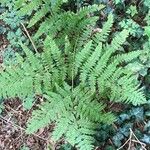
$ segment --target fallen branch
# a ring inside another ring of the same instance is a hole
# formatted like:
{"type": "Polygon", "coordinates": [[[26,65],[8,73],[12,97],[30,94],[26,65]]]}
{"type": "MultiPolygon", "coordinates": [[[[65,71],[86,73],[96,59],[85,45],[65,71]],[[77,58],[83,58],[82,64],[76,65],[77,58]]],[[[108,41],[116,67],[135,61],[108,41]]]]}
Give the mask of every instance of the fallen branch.
{"type": "Polygon", "coordinates": [[[38,51],[30,35],[28,31],[24,25],[23,23],[20,24],[24,27],[23,28],[27,35],[32,44],[33,47],[36,53],[38,53],[38,51]]]}
{"type": "Polygon", "coordinates": [[[131,147],[132,143],[136,143],[141,145],[141,150],[148,150],[146,148],[146,144],[140,141],[134,133],[130,127],[129,131],[130,129],[130,133],[129,137],[123,145],[116,150],[121,150],[122,148],[128,144],[128,149],[126,150],[131,150],[131,147]],[[135,139],[132,139],[133,138],[135,139]]]}

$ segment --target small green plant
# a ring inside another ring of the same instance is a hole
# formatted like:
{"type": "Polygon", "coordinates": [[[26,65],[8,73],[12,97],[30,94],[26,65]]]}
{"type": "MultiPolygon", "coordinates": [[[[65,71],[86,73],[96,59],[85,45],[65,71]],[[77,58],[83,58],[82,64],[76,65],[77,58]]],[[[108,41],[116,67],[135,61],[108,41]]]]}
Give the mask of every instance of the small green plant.
{"type": "Polygon", "coordinates": [[[30,150],[28,147],[24,145],[20,150],[30,150]]]}
{"type": "Polygon", "coordinates": [[[128,8],[127,13],[130,14],[133,18],[134,15],[138,14],[136,6],[132,5],[128,8]]]}
{"type": "Polygon", "coordinates": [[[15,7],[15,0],[9,0],[9,3],[8,1],[6,2],[2,1],[1,4],[2,2],[2,7],[4,8],[4,12],[0,15],[0,19],[3,20],[4,24],[3,22],[3,34],[6,34],[7,36],[7,40],[9,40],[9,45],[13,48],[11,49],[15,49],[19,47],[18,42],[20,40],[24,42],[26,41],[26,39],[20,27],[20,23],[23,21],[23,17],[18,16],[17,13],[17,12],[14,7],[15,7]]]}
{"type": "Polygon", "coordinates": [[[124,20],[119,23],[119,24],[121,28],[127,29],[131,32],[129,33],[135,37],[139,37],[138,36],[140,37],[143,33],[143,31],[141,27],[139,26],[141,25],[139,25],[134,21],[131,19],[124,19],[124,20]]]}
{"type": "Polygon", "coordinates": [[[0,34],[3,34],[7,40],[6,48],[2,51],[3,61],[4,64],[8,64],[12,59],[11,63],[15,64],[15,51],[19,51],[20,49],[19,41],[21,40],[21,41],[25,43],[25,42],[28,43],[28,40],[23,32],[21,28],[20,23],[23,22],[23,17],[18,16],[17,13],[17,12],[14,7],[15,7],[15,0],[9,0],[7,1],[1,1],[1,9],[3,10],[0,14],[0,20],[2,20],[2,22],[0,26],[0,34]]]}

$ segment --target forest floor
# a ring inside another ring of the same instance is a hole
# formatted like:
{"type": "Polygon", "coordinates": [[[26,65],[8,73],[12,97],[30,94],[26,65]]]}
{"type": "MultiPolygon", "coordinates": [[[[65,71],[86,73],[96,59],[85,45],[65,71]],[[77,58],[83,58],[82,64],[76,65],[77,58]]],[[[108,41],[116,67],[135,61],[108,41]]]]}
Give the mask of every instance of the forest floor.
{"type": "Polygon", "coordinates": [[[36,134],[30,135],[26,135],[25,133],[26,123],[32,112],[32,110],[28,111],[24,110],[23,109],[21,101],[17,99],[13,99],[9,100],[8,102],[8,100],[4,103],[4,107],[5,107],[0,118],[0,150],[19,150],[24,147],[26,146],[33,150],[47,150],[49,133],[50,132],[52,128],[51,127],[39,130],[36,134]]]}

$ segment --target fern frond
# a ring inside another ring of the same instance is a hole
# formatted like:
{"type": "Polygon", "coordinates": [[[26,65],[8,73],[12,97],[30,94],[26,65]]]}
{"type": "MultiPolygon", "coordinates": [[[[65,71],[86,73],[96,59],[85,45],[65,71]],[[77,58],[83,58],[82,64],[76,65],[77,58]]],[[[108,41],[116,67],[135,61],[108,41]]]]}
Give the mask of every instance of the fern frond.
{"type": "MultiPolygon", "coordinates": [[[[32,77],[32,74],[30,77],[30,71],[28,70],[29,72],[26,71],[26,75],[25,72],[22,72],[22,69],[24,70],[26,68],[26,64],[25,63],[23,68],[8,68],[4,72],[0,74],[0,83],[1,81],[0,90],[0,94],[3,98],[12,97],[21,97],[23,98],[28,96],[33,95],[34,89],[34,81],[32,77]],[[18,73],[19,71],[19,75],[18,73]]],[[[30,67],[29,69],[31,69],[30,67]]]]}
{"type": "MultiPolygon", "coordinates": [[[[77,52],[78,57],[80,56],[82,61],[78,61],[83,63],[80,63],[79,68],[81,68],[79,71],[80,77],[80,81],[84,83],[85,85],[88,81],[88,85],[89,85],[91,90],[94,91],[96,90],[96,85],[98,85],[99,92],[102,97],[105,95],[106,97],[110,97],[110,99],[115,100],[116,100],[116,98],[112,99],[114,97],[111,95],[116,95],[117,98],[125,101],[126,102],[133,102],[135,105],[146,102],[146,100],[142,91],[143,90],[138,90],[138,83],[135,83],[136,79],[132,78],[133,74],[132,73],[127,71],[127,69],[121,67],[120,65],[123,61],[127,63],[140,56],[143,53],[140,51],[134,51],[130,53],[113,56],[115,51],[121,47],[121,46],[127,37],[128,33],[124,30],[113,39],[110,45],[106,45],[106,46],[102,48],[98,51],[98,47],[96,47],[95,51],[93,50],[91,44],[87,51],[84,48],[84,51],[89,52],[90,55],[87,55],[85,58],[85,53],[82,53],[82,51],[78,53],[77,52]],[[121,97],[121,96],[117,94],[118,90],[117,87],[119,88],[117,81],[121,79],[119,78],[123,78],[124,82],[122,82],[122,84],[120,88],[120,93],[125,96],[121,97]],[[129,93],[130,89],[133,93],[135,92],[139,97],[136,103],[134,98],[129,95],[128,95],[124,93],[129,93]],[[126,86],[129,91],[124,91],[123,84],[126,86]],[[87,62],[83,59],[87,58],[87,62]],[[124,33],[126,35],[123,37],[124,33]],[[110,87],[115,87],[114,89],[110,87]],[[128,77],[129,78],[125,78],[123,77],[128,77]],[[114,84],[113,86],[111,85],[114,84]],[[131,85],[133,86],[128,86],[131,85]]],[[[84,47],[87,47],[88,43],[87,45],[84,47]]]]}
{"type": "Polygon", "coordinates": [[[96,11],[99,11],[104,8],[104,5],[99,5],[93,4],[95,5],[90,5],[86,7],[81,7],[80,9],[77,13],[77,15],[79,15],[81,17],[86,16],[88,14],[92,13],[96,11]]]}
{"type": "Polygon", "coordinates": [[[88,42],[81,52],[79,52],[76,56],[76,58],[75,63],[77,68],[79,68],[86,59],[88,55],[89,56],[92,44],[92,41],[91,41],[89,42],[88,42]]]}
{"type": "Polygon", "coordinates": [[[92,28],[93,27],[85,27],[87,28],[83,29],[82,33],[78,40],[77,46],[77,50],[78,48],[79,50],[83,48],[85,44],[87,44],[90,39],[92,35],[92,31],[93,33],[92,28]]]}
{"type": "Polygon", "coordinates": [[[59,66],[63,65],[62,64],[61,57],[62,59],[61,54],[61,52],[54,41],[52,39],[50,36],[47,36],[46,40],[45,38],[45,43],[49,43],[49,47],[50,51],[49,52],[51,53],[52,57],[51,57],[55,62],[56,60],[56,65],[59,66]]]}
{"type": "MultiPolygon", "coordinates": [[[[128,73],[128,74],[120,78],[118,79],[120,80],[115,79],[114,81],[116,82],[114,86],[114,92],[112,89],[112,95],[116,95],[115,99],[118,100],[119,100],[119,97],[123,100],[129,103],[130,102],[132,102],[134,106],[135,105],[139,105],[141,103],[145,103],[146,101],[142,88],[140,89],[139,90],[139,86],[135,77],[130,73],[128,73]]],[[[114,82],[112,81],[111,81],[112,83],[114,82]]]]}
{"type": "Polygon", "coordinates": [[[93,130],[95,126],[94,124],[90,122],[85,119],[81,119],[76,123],[78,123],[82,126],[79,126],[75,123],[69,126],[71,127],[68,128],[68,132],[66,134],[66,138],[72,145],[76,145],[76,147],[82,150],[82,149],[87,150],[92,150],[94,148],[93,145],[94,140],[93,136],[95,132],[93,132],[93,130]],[[73,134],[70,134],[71,133],[73,134]]]}
{"type": "Polygon", "coordinates": [[[25,3],[29,0],[16,0],[15,5],[16,10],[17,9],[21,8],[24,4],[27,4],[25,3]]]}
{"type": "Polygon", "coordinates": [[[62,17],[66,14],[65,13],[60,15],[58,14],[59,15],[50,16],[45,19],[45,21],[43,21],[40,25],[39,29],[37,31],[34,35],[34,39],[37,39],[42,35],[46,33],[50,33],[47,35],[53,36],[51,37],[55,36],[55,34],[62,29],[62,22],[61,18],[64,18],[62,17]]]}
{"type": "Polygon", "coordinates": [[[76,54],[75,63],[77,69],[81,66],[84,61],[85,63],[85,61],[90,54],[91,50],[92,42],[93,41],[88,42],[85,46],[80,52],[76,54]]]}
{"type": "Polygon", "coordinates": [[[101,57],[97,64],[96,65],[93,71],[94,71],[95,74],[100,75],[106,66],[112,54],[112,50],[110,49],[108,49],[101,57]]]}
{"type": "Polygon", "coordinates": [[[114,56],[113,60],[117,60],[119,62],[117,63],[125,62],[129,62],[134,59],[138,58],[143,52],[139,50],[135,51],[133,51],[129,53],[123,54],[121,54],[114,56]]]}
{"type": "Polygon", "coordinates": [[[102,47],[102,43],[100,43],[96,48],[94,52],[92,54],[87,60],[86,62],[82,68],[81,73],[81,77],[80,75],[81,81],[85,82],[84,81],[86,80],[86,76],[90,73],[91,73],[92,70],[95,65],[99,59],[100,55],[101,55],[102,47]]]}
{"type": "Polygon", "coordinates": [[[41,9],[34,14],[34,15],[31,19],[28,25],[28,28],[32,27],[34,25],[44,17],[45,17],[45,16],[49,11],[50,8],[49,5],[43,5],[41,9]]]}
{"type": "Polygon", "coordinates": [[[89,95],[85,95],[85,97],[82,97],[80,100],[80,102],[78,106],[77,107],[77,116],[80,116],[85,119],[88,118],[90,121],[95,122],[102,122],[108,124],[109,124],[115,120],[115,118],[111,113],[107,113],[103,112],[103,111],[106,106],[103,104],[102,104],[95,100],[91,100],[93,99],[89,98],[89,95]]]}
{"type": "Polygon", "coordinates": [[[98,44],[100,42],[105,42],[106,41],[109,34],[111,30],[113,23],[113,16],[111,13],[108,17],[107,23],[106,21],[103,26],[102,31],[97,33],[93,38],[94,42],[98,44]]]}
{"type": "Polygon", "coordinates": [[[70,116],[69,115],[67,119],[66,115],[63,119],[63,117],[58,120],[57,123],[57,124],[52,134],[52,140],[54,141],[58,141],[64,134],[65,133],[67,132],[69,125],[71,121],[70,119],[69,121],[70,116]]]}
{"type": "Polygon", "coordinates": [[[41,67],[40,60],[39,60],[37,55],[39,54],[34,54],[30,49],[29,51],[28,47],[21,43],[22,44],[20,44],[22,48],[26,55],[26,57],[30,64],[34,71],[35,70],[41,69],[41,67]]]}
{"type": "Polygon", "coordinates": [[[32,118],[30,119],[27,127],[29,128],[26,129],[26,133],[29,134],[36,132],[37,130],[48,125],[51,121],[51,119],[53,120],[54,118],[57,119],[54,117],[55,115],[52,109],[50,109],[51,107],[50,101],[49,103],[48,101],[39,106],[39,109],[34,111],[32,114],[32,118]]]}
{"type": "Polygon", "coordinates": [[[117,34],[113,39],[110,45],[110,46],[113,50],[114,51],[119,50],[126,40],[126,39],[129,35],[129,30],[128,32],[125,28],[124,30],[117,34]]]}
{"type": "Polygon", "coordinates": [[[28,14],[30,15],[31,14],[33,10],[37,10],[40,6],[41,4],[42,6],[43,1],[41,0],[33,0],[27,4],[23,5],[22,4],[22,0],[21,0],[19,4],[21,4],[21,6],[19,7],[21,7],[19,11],[18,12],[19,17],[20,16],[24,16],[28,14]]]}

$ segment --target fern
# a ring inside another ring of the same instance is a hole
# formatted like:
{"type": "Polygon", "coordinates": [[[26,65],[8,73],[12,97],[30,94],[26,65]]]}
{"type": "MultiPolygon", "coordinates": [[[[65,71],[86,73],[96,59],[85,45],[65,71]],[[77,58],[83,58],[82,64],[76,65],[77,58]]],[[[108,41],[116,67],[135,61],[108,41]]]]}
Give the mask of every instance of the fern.
{"type": "Polygon", "coordinates": [[[60,6],[65,1],[51,1],[47,2],[46,0],[40,1],[36,0],[29,2],[25,0],[18,0],[16,3],[17,7],[23,16],[27,10],[32,14],[34,9],[42,11],[39,16],[37,11],[34,15],[29,24],[29,28],[34,25],[48,13],[50,15],[41,25],[35,35],[36,39],[45,34],[42,45],[42,52],[33,53],[28,47],[21,43],[20,44],[24,53],[24,57],[16,53],[17,64],[15,65],[5,66],[4,70],[0,74],[0,96],[4,98],[11,97],[19,97],[25,99],[39,95],[43,96],[44,100],[39,106],[38,109],[34,110],[31,118],[29,119],[26,132],[29,134],[35,132],[39,129],[47,126],[52,123],[55,123],[54,131],[52,133],[52,138],[55,142],[64,137],[67,141],[81,150],[93,150],[94,136],[98,123],[111,124],[115,119],[115,118],[111,111],[106,111],[108,101],[131,103],[137,105],[147,102],[141,87],[139,89],[139,84],[134,75],[134,74],[125,67],[129,62],[141,55],[142,51],[135,51],[128,53],[121,53],[119,50],[123,48],[122,46],[126,41],[129,34],[127,30],[120,31],[108,44],[107,40],[113,24],[113,15],[110,14],[100,33],[92,34],[92,32],[95,22],[89,22],[90,19],[96,21],[97,17],[88,18],[87,15],[101,9],[97,5],[83,8],[76,13],[68,11],[64,13],[60,6]],[[50,6],[50,12],[48,10],[43,10],[44,5],[50,6]],[[121,54],[115,54],[118,50],[121,54]],[[22,4],[28,4],[25,6],[22,4]]]}
{"type": "MultiPolygon", "coordinates": [[[[34,54],[25,46],[21,44],[21,45],[26,55],[25,59],[18,55],[18,62],[17,66],[6,67],[5,71],[1,73],[0,79],[2,83],[0,89],[2,89],[0,94],[5,98],[18,96],[24,98],[31,96],[33,94],[42,94],[46,100],[39,107],[39,109],[34,111],[31,118],[28,123],[27,134],[35,132],[39,129],[48,125],[52,122],[55,122],[56,126],[52,135],[52,138],[55,142],[64,136],[67,141],[81,149],[93,149],[93,144],[94,140],[93,135],[96,129],[97,123],[105,123],[109,124],[115,119],[111,112],[105,112],[106,105],[104,103],[103,99],[107,97],[114,102],[123,101],[128,103],[130,102],[135,105],[147,102],[146,101],[142,89],[138,89],[138,84],[131,72],[129,72],[125,67],[121,67],[120,63],[125,62],[126,57],[129,56],[127,62],[137,57],[141,54],[141,51],[133,52],[126,54],[122,54],[115,56],[113,55],[115,51],[110,47],[111,43],[107,46],[109,49],[103,51],[103,47],[101,42],[94,50],[92,41],[89,41],[82,50],[75,53],[75,66],[77,70],[76,78],[79,78],[79,83],[76,83],[76,87],[69,86],[68,74],[73,72],[67,72],[67,67],[71,61],[67,62],[64,59],[64,52],[60,50],[51,37],[47,37],[44,43],[44,51],[38,54],[34,54]],[[100,74],[97,65],[99,67],[100,74]],[[90,90],[93,88],[94,86],[94,90],[90,90]],[[101,66],[99,66],[100,63],[101,61],[101,66]]],[[[119,40],[117,44],[121,46],[122,42],[119,44],[119,40]]],[[[68,57],[68,59],[72,57],[68,57]]]]}

